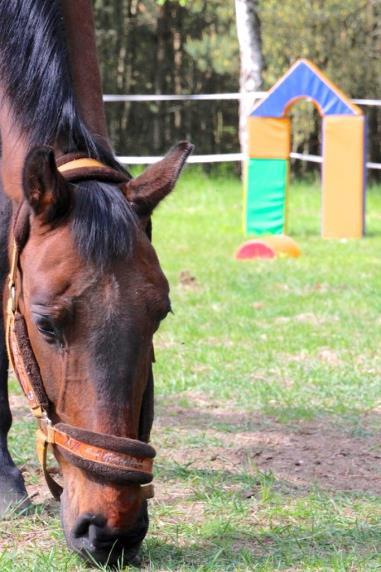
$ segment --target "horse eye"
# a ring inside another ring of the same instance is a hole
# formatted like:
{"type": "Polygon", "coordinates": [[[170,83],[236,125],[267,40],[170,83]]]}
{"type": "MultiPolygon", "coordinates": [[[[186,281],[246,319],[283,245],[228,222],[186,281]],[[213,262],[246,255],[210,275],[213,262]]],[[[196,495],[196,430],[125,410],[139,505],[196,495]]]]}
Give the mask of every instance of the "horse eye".
{"type": "Polygon", "coordinates": [[[57,331],[53,323],[49,318],[45,317],[39,317],[36,321],[36,325],[39,332],[48,339],[52,341],[56,339],[57,337],[57,331]]]}

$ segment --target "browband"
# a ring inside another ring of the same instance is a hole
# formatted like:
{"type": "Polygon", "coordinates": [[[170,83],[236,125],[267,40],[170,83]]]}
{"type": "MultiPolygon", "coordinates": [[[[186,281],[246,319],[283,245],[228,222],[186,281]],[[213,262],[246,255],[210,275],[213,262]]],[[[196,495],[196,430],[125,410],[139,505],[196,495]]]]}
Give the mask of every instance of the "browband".
{"type": "MultiPolygon", "coordinates": [[[[108,183],[120,184],[128,182],[130,179],[128,173],[118,170],[103,164],[97,160],[83,156],[79,154],[73,154],[59,158],[56,162],[58,170],[68,183],[76,183],[87,180],[96,180],[108,183]]],[[[20,253],[29,236],[29,224],[30,208],[27,201],[23,201],[20,205],[15,216],[13,228],[14,237],[20,253]]]]}
{"type": "Polygon", "coordinates": [[[62,173],[73,170],[85,168],[97,168],[104,169],[106,166],[97,160],[90,158],[77,158],[79,159],[74,159],[58,166],[58,170],[62,173]]]}
{"type": "Polygon", "coordinates": [[[57,160],[57,166],[58,170],[68,182],[79,182],[84,180],[95,179],[106,182],[115,183],[121,183],[128,182],[130,178],[127,173],[115,169],[115,168],[107,166],[95,159],[86,157],[76,156],[76,158],[64,162],[65,157],[61,158],[61,160],[57,160]]]}

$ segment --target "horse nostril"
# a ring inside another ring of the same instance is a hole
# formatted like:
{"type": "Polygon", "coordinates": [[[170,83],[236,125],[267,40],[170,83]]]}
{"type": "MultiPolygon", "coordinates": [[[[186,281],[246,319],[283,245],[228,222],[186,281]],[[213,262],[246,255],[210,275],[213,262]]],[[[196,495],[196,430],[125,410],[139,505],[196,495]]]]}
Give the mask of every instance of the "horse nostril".
{"type": "Polygon", "coordinates": [[[70,539],[70,546],[82,556],[90,562],[94,563],[95,561],[101,564],[112,564],[117,562],[120,557],[124,561],[137,564],[138,553],[141,543],[145,536],[148,526],[148,520],[145,514],[139,519],[134,529],[124,532],[119,529],[111,529],[107,524],[107,519],[101,514],[83,513],[77,520],[71,532],[70,539]]]}
{"type": "Polygon", "coordinates": [[[96,514],[89,512],[81,514],[77,519],[74,525],[67,536],[69,545],[73,549],[89,562],[94,563],[113,565],[117,563],[120,559],[124,562],[137,565],[139,549],[148,529],[148,524],[147,505],[143,504],[141,510],[136,519],[132,528],[123,529],[110,526],[106,517],[100,513],[96,514]]]}
{"type": "Polygon", "coordinates": [[[106,518],[102,515],[97,515],[89,513],[85,513],[79,517],[73,529],[73,534],[74,538],[90,537],[90,534],[94,539],[97,535],[96,531],[105,529],[106,525],[106,518]]]}

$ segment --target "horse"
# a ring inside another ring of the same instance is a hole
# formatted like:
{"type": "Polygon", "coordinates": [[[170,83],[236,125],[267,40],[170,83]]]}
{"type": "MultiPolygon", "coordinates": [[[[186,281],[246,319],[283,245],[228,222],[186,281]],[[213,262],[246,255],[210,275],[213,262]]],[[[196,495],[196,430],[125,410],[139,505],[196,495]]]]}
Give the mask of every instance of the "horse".
{"type": "MultiPolygon", "coordinates": [[[[8,451],[7,436],[12,422],[7,385],[9,358],[39,425],[38,449],[49,487],[60,500],[61,521],[68,546],[83,557],[101,564],[135,560],[148,529],[147,484],[151,482],[154,450],[148,443],[153,419],[153,335],[171,309],[168,283],[151,242],[151,216],[155,208],[173,189],[193,145],[185,141],[178,143],[164,158],[134,178],[118,164],[104,135],[93,128],[103,124],[93,109],[87,109],[84,85],[75,88],[73,77],[80,77],[78,60],[76,67],[70,60],[79,48],[68,45],[67,4],[89,5],[88,0],[67,3],[56,0],[2,0],[0,14],[0,126],[2,146],[0,208],[0,285],[5,295],[0,327],[0,511],[4,512],[10,503],[23,505],[28,497],[24,482],[8,451]],[[46,470],[46,449],[51,445],[62,474],[62,489],[46,470]]],[[[81,65],[86,78],[86,57],[81,65]]],[[[88,55],[94,65],[94,54],[88,55]]]]}

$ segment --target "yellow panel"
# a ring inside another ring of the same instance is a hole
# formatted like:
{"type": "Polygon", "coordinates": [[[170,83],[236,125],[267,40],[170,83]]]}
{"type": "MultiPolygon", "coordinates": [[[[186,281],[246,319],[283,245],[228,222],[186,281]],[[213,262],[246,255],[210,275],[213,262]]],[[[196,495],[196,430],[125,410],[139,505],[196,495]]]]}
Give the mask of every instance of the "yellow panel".
{"type": "Polygon", "coordinates": [[[324,118],[323,125],[323,164],[322,187],[322,236],[326,238],[362,238],[364,230],[364,195],[365,189],[364,166],[364,118],[360,116],[329,116],[324,118]]]}
{"type": "Polygon", "coordinates": [[[288,159],[290,151],[290,142],[291,138],[290,133],[291,123],[289,118],[254,117],[248,116],[248,153],[250,158],[261,158],[284,159],[288,159]]]}

